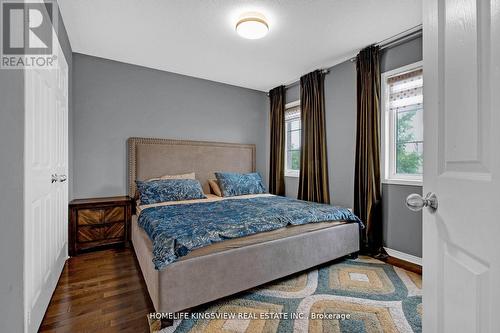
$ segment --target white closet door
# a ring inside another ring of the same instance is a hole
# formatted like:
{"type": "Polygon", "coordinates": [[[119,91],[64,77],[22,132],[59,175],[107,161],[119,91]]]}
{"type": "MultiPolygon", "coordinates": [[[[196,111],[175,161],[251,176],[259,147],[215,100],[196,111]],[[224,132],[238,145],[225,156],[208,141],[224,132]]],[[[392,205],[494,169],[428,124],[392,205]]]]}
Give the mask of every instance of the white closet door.
{"type": "Polygon", "coordinates": [[[56,285],[67,256],[68,183],[66,178],[68,173],[68,66],[60,46],[56,42],[58,51],[57,57],[58,65],[56,69],[25,69],[25,221],[24,286],[25,308],[25,332],[37,331],[56,285]]]}

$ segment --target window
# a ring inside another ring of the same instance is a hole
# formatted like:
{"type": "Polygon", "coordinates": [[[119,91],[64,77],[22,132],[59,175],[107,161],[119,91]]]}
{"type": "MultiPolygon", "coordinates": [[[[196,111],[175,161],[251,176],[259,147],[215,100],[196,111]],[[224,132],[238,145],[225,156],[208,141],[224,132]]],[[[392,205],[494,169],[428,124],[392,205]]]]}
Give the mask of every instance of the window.
{"type": "Polygon", "coordinates": [[[422,63],[420,62],[382,74],[382,109],[383,113],[382,124],[382,150],[383,154],[382,159],[383,164],[382,169],[384,173],[384,182],[402,184],[418,184],[422,183],[423,163],[423,76],[422,63]]]}
{"type": "Polygon", "coordinates": [[[286,149],[285,152],[285,176],[294,177],[298,177],[300,168],[300,158],[301,136],[300,102],[297,101],[286,105],[285,116],[285,129],[286,133],[285,144],[286,149]]]}

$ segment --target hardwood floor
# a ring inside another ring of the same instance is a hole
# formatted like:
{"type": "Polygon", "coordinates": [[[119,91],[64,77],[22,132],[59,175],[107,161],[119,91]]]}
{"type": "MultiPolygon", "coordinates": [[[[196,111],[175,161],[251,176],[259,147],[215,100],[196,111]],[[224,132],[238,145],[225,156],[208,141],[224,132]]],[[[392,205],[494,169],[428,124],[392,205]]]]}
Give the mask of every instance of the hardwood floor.
{"type": "MultiPolygon", "coordinates": [[[[63,271],[40,328],[40,332],[70,332],[74,333],[85,332],[149,332],[149,328],[146,315],[154,310],[132,248],[123,249],[113,249],[89,253],[70,258],[66,263],[63,271]]],[[[421,274],[421,267],[389,256],[385,262],[421,274]]]]}
{"type": "Polygon", "coordinates": [[[146,315],[154,310],[132,248],[113,249],[89,253],[70,258],[66,263],[63,271],[40,328],[40,332],[149,332],[149,328],[146,315]]]}

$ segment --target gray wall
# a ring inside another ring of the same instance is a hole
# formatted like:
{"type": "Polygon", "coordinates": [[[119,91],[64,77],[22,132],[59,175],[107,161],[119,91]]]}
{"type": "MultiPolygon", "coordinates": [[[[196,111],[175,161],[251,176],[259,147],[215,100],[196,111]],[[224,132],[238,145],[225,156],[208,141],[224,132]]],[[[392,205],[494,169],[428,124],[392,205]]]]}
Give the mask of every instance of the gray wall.
{"type": "MultiPolygon", "coordinates": [[[[0,69],[0,145],[1,153],[4,158],[0,159],[0,186],[0,209],[2,213],[0,220],[0,266],[2,270],[0,277],[0,331],[5,332],[22,332],[24,323],[23,292],[24,220],[24,187],[24,72],[20,70],[12,70],[0,69]]],[[[62,18],[59,16],[59,25],[57,34],[71,70],[71,56],[72,52],[62,18]]],[[[69,112],[71,117],[71,106],[69,112]]],[[[71,89],[69,97],[71,99],[71,89]]]]}
{"type": "Polygon", "coordinates": [[[73,54],[74,112],[74,198],[80,198],[126,194],[126,141],[128,137],[135,136],[218,141],[242,143],[252,143],[257,145],[257,168],[267,180],[267,116],[268,102],[265,93],[209,81],[79,54],[73,54]]]}
{"type": "Polygon", "coordinates": [[[24,75],[22,70],[0,69],[0,141],[2,158],[0,160],[0,208],[2,212],[0,220],[0,266],[2,270],[0,274],[0,327],[2,332],[23,332],[23,256],[24,250],[23,215],[24,143],[24,75]]]}
{"type": "Polygon", "coordinates": [[[422,195],[422,186],[397,185],[391,184],[383,184],[382,188],[383,204],[383,227],[384,245],[390,248],[422,258],[422,213],[410,211],[405,204],[405,199],[409,194],[416,193],[422,195]]]}
{"type": "Polygon", "coordinates": [[[381,73],[404,66],[413,63],[423,60],[423,48],[422,37],[419,37],[406,42],[395,47],[389,48],[382,51],[381,60],[381,73]]]}
{"type": "MultiPolygon", "coordinates": [[[[333,204],[349,207],[353,207],[356,117],[356,70],[354,62],[347,61],[330,68],[330,73],[325,76],[325,102],[327,130],[327,146],[329,171],[330,193],[333,204]]],[[[410,254],[421,257],[421,242],[422,218],[420,213],[412,213],[400,204],[405,197],[406,193],[421,192],[421,187],[394,185],[383,185],[383,210],[384,246],[410,254]]],[[[417,38],[383,51],[381,57],[381,71],[385,72],[412,63],[422,60],[422,38],[417,38]]],[[[287,196],[296,197],[298,188],[298,178],[286,177],[285,183],[287,196]]],[[[300,88],[298,84],[287,89],[286,99],[287,103],[300,99],[300,88]]]]}

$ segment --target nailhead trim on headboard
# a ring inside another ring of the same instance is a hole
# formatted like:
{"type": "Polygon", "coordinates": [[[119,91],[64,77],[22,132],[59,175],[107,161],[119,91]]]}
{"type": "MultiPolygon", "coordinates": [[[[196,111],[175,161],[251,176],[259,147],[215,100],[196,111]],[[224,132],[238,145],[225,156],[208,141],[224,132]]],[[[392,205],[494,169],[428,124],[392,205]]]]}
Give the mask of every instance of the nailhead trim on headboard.
{"type": "Polygon", "coordinates": [[[203,141],[181,140],[150,138],[132,137],[127,140],[128,152],[127,161],[128,159],[128,193],[130,197],[135,198],[136,194],[136,186],[135,182],[137,174],[137,155],[136,157],[137,146],[143,144],[174,145],[201,146],[243,148],[247,148],[252,150],[252,169],[254,172],[256,168],[255,161],[255,144],[247,144],[227,143],[203,141]]]}

